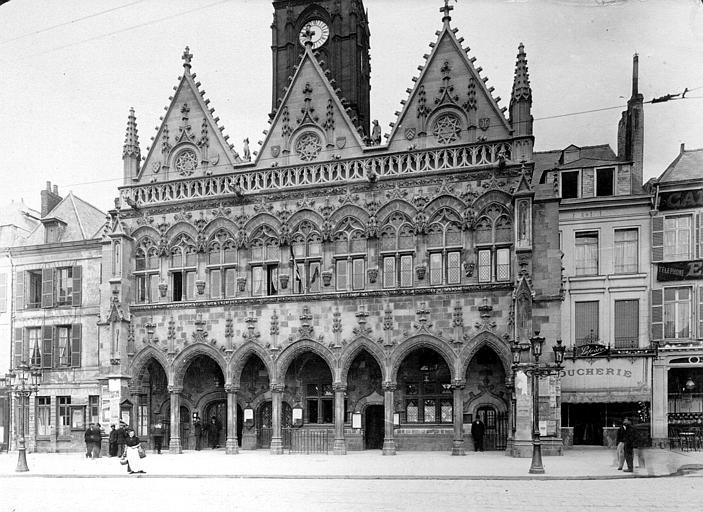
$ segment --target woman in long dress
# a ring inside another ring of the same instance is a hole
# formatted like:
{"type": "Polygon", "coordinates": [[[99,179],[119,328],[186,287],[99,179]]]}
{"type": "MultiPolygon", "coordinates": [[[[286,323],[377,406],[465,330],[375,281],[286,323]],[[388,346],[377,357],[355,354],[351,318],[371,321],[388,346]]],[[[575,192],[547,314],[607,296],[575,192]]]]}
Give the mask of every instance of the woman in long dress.
{"type": "Polygon", "coordinates": [[[139,451],[140,441],[133,429],[129,429],[125,445],[126,445],[125,454],[128,462],[127,466],[129,474],[138,473],[146,473],[142,468],[141,458],[139,456],[139,451]]]}

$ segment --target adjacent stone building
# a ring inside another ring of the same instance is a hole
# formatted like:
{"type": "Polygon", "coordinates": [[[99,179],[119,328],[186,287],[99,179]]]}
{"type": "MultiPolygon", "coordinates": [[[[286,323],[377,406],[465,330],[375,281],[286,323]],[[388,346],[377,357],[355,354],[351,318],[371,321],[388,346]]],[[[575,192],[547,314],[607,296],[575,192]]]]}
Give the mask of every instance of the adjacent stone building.
{"type": "Polygon", "coordinates": [[[561,415],[566,439],[576,444],[608,444],[608,433],[627,416],[639,423],[648,423],[651,398],[651,362],[654,351],[649,344],[649,241],[651,197],[642,187],[644,132],[643,96],[638,89],[638,58],[636,54],[633,59],[632,94],[619,125],[617,155],[608,145],[582,146],[571,145],[562,150],[535,153],[535,160],[541,183],[557,182],[561,199],[559,211],[560,239],[564,271],[561,334],[568,349],[561,381],[561,415]]]}
{"type": "Polygon", "coordinates": [[[703,149],[686,150],[683,143],[679,154],[662,174],[647,184],[652,194],[654,207],[651,228],[651,340],[659,347],[653,370],[652,435],[654,443],[665,445],[671,440],[679,442],[683,433],[700,430],[703,419],[703,149]]]}
{"type": "MultiPolygon", "coordinates": [[[[155,421],[167,422],[169,448],[175,452],[194,447],[194,419],[213,425],[211,441],[235,454],[240,448],[285,451],[382,449],[388,455],[400,450],[431,449],[465,453],[466,424],[478,416],[487,424],[487,447],[522,456],[531,453],[531,389],[523,372],[512,375],[510,343],[517,338],[525,341],[537,330],[548,340],[545,354],[560,335],[561,280],[558,191],[533,179],[532,95],[523,45],[519,46],[510,106],[502,108],[451,25],[450,6],[444,8],[440,30],[385,141],[376,122],[369,123],[369,30],[361,0],[273,2],[274,106],[265,140],[254,153],[246,142],[241,155],[227,141],[192,69],[193,56],[187,47],[183,55],[183,71],[153,143],[142,157],[135,113],[130,111],[124,148],[124,185],[101,244],[100,319],[96,336],[103,423],[125,420],[147,439],[155,421]]],[[[540,400],[546,428],[545,453],[561,453],[558,379],[551,378],[540,400]]]]}

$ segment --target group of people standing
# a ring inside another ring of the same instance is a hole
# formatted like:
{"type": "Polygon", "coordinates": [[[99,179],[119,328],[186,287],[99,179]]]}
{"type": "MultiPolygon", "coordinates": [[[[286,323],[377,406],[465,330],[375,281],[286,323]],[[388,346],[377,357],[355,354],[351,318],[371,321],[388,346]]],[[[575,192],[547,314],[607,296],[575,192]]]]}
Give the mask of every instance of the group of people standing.
{"type": "Polygon", "coordinates": [[[193,421],[193,432],[195,440],[195,450],[199,451],[202,447],[202,441],[203,437],[207,438],[208,445],[212,449],[220,448],[220,433],[222,429],[222,426],[219,420],[215,416],[211,417],[210,422],[204,426],[198,416],[196,416],[193,421]]]}
{"type": "Polygon", "coordinates": [[[100,457],[102,446],[102,440],[103,432],[100,423],[90,423],[84,434],[84,439],[86,446],[86,452],[85,457],[88,458],[96,459],[100,457]]]}

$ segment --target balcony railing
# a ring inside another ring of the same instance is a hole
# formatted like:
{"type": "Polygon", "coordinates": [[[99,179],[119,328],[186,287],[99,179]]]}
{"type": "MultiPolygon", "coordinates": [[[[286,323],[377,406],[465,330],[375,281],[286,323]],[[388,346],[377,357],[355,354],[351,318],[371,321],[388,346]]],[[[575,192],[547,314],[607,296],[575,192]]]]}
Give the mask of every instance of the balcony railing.
{"type": "Polygon", "coordinates": [[[178,201],[216,197],[237,196],[268,191],[275,191],[319,185],[372,181],[378,178],[491,166],[503,161],[512,164],[513,145],[515,141],[484,142],[470,145],[414,151],[355,159],[328,161],[312,164],[238,172],[225,175],[201,177],[161,183],[120,187],[120,199],[131,206],[146,206],[178,201]]]}

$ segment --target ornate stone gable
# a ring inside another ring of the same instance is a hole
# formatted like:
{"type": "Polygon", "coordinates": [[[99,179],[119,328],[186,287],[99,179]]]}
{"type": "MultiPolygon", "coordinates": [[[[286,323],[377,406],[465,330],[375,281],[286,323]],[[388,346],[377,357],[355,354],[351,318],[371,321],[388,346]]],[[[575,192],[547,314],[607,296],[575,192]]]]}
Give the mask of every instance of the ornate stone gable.
{"type": "Polygon", "coordinates": [[[190,71],[192,55],[187,47],[183,55],[184,74],[180,77],[174,93],[169,99],[169,105],[165,107],[166,113],[160,118],[161,124],[157,127],[155,135],[152,139],[139,174],[135,180],[140,183],[149,183],[162,182],[185,178],[230,173],[232,166],[242,162],[233,147],[227,142],[228,136],[223,134],[224,127],[218,125],[219,119],[214,116],[214,109],[209,106],[210,100],[205,97],[205,91],[200,89],[200,82],[195,81],[196,75],[190,71]]]}
{"type": "Polygon", "coordinates": [[[392,149],[407,149],[408,144],[424,147],[440,147],[457,144],[506,139],[511,137],[510,129],[502,110],[498,104],[499,98],[492,96],[493,87],[486,87],[487,78],[481,77],[480,73],[482,68],[474,66],[475,58],[468,58],[461,45],[462,39],[457,39],[454,31],[446,22],[444,29],[439,33],[437,42],[431,44],[432,53],[425,56],[426,64],[418,68],[421,72],[419,77],[413,79],[417,85],[409,91],[409,100],[401,102],[404,106],[403,111],[398,113],[398,118],[390,137],[388,146],[392,149]]]}
{"type": "Polygon", "coordinates": [[[299,163],[304,164],[360,156],[363,142],[354,121],[350,118],[345,105],[347,100],[339,95],[341,91],[335,90],[327,77],[323,62],[318,61],[310,48],[306,48],[290,84],[271,124],[256,161],[260,167],[275,167],[299,163]]]}

